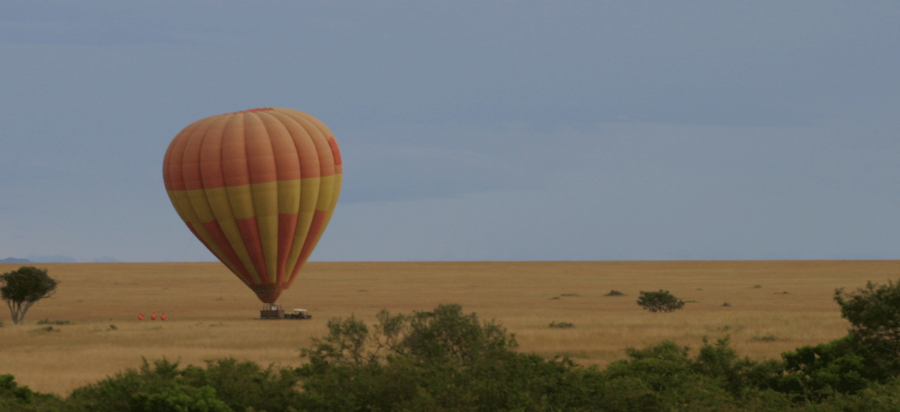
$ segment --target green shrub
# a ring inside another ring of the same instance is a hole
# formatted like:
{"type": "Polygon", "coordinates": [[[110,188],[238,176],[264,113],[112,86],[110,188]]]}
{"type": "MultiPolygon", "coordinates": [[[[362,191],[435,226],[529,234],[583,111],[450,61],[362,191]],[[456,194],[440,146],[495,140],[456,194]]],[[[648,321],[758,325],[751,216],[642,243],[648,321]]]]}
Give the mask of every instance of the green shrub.
{"type": "Polygon", "coordinates": [[[215,390],[207,386],[196,388],[181,386],[176,386],[162,390],[162,392],[153,394],[141,393],[134,394],[129,401],[129,412],[159,412],[163,411],[182,412],[234,412],[225,403],[216,398],[215,390]]]}
{"type": "Polygon", "coordinates": [[[36,323],[39,325],[67,325],[74,324],[70,321],[66,320],[65,321],[59,320],[54,320],[52,321],[48,319],[42,319],[44,320],[40,320],[36,323]]]}
{"type": "Polygon", "coordinates": [[[51,326],[45,326],[47,327],[36,328],[31,330],[31,332],[36,333],[37,333],[60,332],[62,330],[58,329],[55,329],[51,326]]]}
{"type": "Polygon", "coordinates": [[[0,375],[0,398],[7,399],[11,399],[24,404],[33,403],[34,393],[28,386],[19,387],[13,375],[5,374],[7,375],[0,375]]]}
{"type": "Polygon", "coordinates": [[[335,318],[328,322],[329,334],[322,338],[313,338],[314,348],[301,350],[301,356],[308,357],[312,363],[356,365],[369,364],[384,360],[386,356],[407,356],[421,363],[445,361],[460,364],[470,364],[516,348],[517,344],[513,336],[507,334],[505,328],[494,322],[480,322],[475,314],[463,314],[460,305],[440,305],[432,311],[393,316],[383,310],[377,317],[379,321],[371,331],[365,323],[352,316],[347,319],[335,318]]]}
{"type": "MultiPolygon", "coordinates": [[[[381,342],[382,334],[370,335],[368,326],[360,320],[352,316],[346,319],[333,318],[327,322],[328,334],[322,338],[313,338],[313,348],[301,348],[301,356],[310,358],[311,363],[356,365],[373,362],[378,359],[378,352],[387,342],[381,342]],[[370,345],[375,347],[373,351],[368,351],[370,345]]],[[[391,316],[386,311],[382,311],[380,316],[391,316]]]]}
{"type": "Polygon", "coordinates": [[[540,410],[548,408],[551,400],[561,405],[573,400],[558,385],[576,365],[566,359],[546,360],[536,355],[517,354],[514,350],[517,346],[513,336],[497,323],[480,321],[474,313],[464,314],[460,305],[440,305],[432,311],[393,316],[383,310],[378,316],[379,322],[371,327],[354,318],[330,320],[328,336],[314,340],[313,348],[300,351],[311,361],[298,370],[304,383],[300,402],[305,410],[316,411],[351,410],[410,410],[481,411],[540,410]]]}
{"type": "Polygon", "coordinates": [[[863,389],[852,395],[839,393],[822,401],[818,404],[814,404],[814,408],[809,409],[824,412],[836,411],[834,412],[864,412],[887,411],[900,411],[900,381],[896,380],[892,380],[882,384],[873,384],[863,389]]]}
{"type": "Polygon", "coordinates": [[[771,334],[766,334],[768,335],[760,336],[755,336],[750,339],[750,341],[757,342],[770,342],[777,341],[780,339],[776,336],[771,334]]]}
{"type": "Polygon", "coordinates": [[[782,354],[785,374],[779,378],[776,386],[779,391],[794,394],[795,397],[818,401],[836,394],[854,394],[871,385],[873,381],[884,377],[872,365],[868,365],[864,356],[860,354],[863,350],[858,340],[852,335],[829,343],[803,347],[782,354]]]}
{"type": "Polygon", "coordinates": [[[657,292],[649,292],[641,291],[638,299],[637,304],[652,312],[668,312],[683,308],[685,302],[672,295],[669,291],[660,290],[657,292]]]}
{"type": "Polygon", "coordinates": [[[694,370],[706,376],[717,379],[722,387],[737,399],[745,397],[748,391],[752,392],[771,388],[773,380],[782,373],[783,365],[779,361],[756,362],[746,357],[740,358],[735,350],[730,347],[730,338],[726,336],[712,345],[704,337],[704,343],[693,363],[694,370]]]}
{"type": "Polygon", "coordinates": [[[204,404],[211,410],[226,410],[243,411],[249,408],[259,411],[289,411],[298,398],[296,387],[299,379],[291,369],[262,368],[251,362],[238,362],[232,358],[207,362],[207,369],[191,366],[180,370],[178,362],[171,362],[165,359],[157,360],[151,365],[145,360],[139,370],[129,369],[97,383],[74,390],[68,399],[71,410],[98,412],[129,411],[135,408],[147,408],[169,404],[202,408],[204,404]],[[228,408],[222,409],[220,403],[228,408]]]}
{"type": "Polygon", "coordinates": [[[0,411],[4,412],[9,411],[23,412],[38,411],[47,411],[58,410],[62,407],[63,403],[61,399],[54,395],[35,392],[26,386],[19,386],[13,375],[6,374],[0,376],[0,411]]]}
{"type": "Polygon", "coordinates": [[[689,356],[689,347],[680,346],[670,341],[666,341],[641,350],[630,348],[626,350],[629,359],[613,363],[604,371],[604,375],[611,383],[624,379],[621,383],[628,382],[627,386],[618,388],[622,393],[615,395],[640,399],[643,406],[649,410],[667,410],[678,404],[686,410],[716,410],[715,405],[728,405],[734,403],[734,399],[717,379],[700,373],[695,369],[693,360],[689,356]]]}
{"type": "Polygon", "coordinates": [[[846,293],[843,288],[835,290],[834,300],[841,306],[841,313],[852,325],[850,333],[858,338],[859,343],[865,347],[868,356],[875,358],[881,363],[889,374],[894,377],[900,375],[900,283],[896,284],[889,281],[887,285],[881,285],[868,282],[865,288],[860,288],[854,293],[846,293]]]}
{"type": "Polygon", "coordinates": [[[196,388],[209,387],[215,389],[216,397],[236,411],[242,411],[248,407],[261,411],[286,411],[297,402],[298,394],[296,390],[299,385],[299,377],[294,370],[285,368],[279,369],[272,366],[264,368],[252,362],[239,362],[232,358],[206,361],[206,369],[190,365],[180,372],[180,381],[189,386],[196,388]]]}

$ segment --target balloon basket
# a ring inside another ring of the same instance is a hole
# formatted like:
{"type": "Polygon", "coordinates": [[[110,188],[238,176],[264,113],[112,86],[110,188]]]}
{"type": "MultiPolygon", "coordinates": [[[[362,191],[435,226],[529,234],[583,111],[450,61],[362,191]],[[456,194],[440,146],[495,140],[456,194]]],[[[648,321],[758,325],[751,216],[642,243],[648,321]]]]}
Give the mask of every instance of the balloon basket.
{"type": "Polygon", "coordinates": [[[312,318],[312,315],[305,309],[296,308],[286,313],[280,304],[272,304],[266,303],[260,313],[260,319],[265,320],[307,320],[312,318]]]}

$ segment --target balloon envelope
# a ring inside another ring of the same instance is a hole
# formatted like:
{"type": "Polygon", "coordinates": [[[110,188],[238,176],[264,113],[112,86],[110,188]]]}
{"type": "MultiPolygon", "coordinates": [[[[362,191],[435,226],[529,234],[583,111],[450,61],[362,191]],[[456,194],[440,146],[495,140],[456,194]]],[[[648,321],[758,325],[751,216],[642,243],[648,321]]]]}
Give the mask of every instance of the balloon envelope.
{"type": "Polygon", "coordinates": [[[340,151],[332,133],[322,122],[306,113],[284,108],[262,108],[208,117],[189,125],[174,138],[165,155],[163,171],[166,190],[177,212],[197,238],[264,302],[273,304],[280,294],[289,287],[315,247],[330,219],[339,195],[342,173],[340,151]]]}

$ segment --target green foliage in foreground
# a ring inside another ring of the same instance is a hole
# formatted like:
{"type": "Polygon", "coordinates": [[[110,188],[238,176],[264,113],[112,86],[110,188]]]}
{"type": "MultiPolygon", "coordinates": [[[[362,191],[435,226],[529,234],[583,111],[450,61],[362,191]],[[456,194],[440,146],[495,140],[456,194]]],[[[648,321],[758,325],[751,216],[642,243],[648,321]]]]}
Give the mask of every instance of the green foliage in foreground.
{"type": "Polygon", "coordinates": [[[386,355],[383,361],[342,362],[335,358],[319,359],[299,369],[260,368],[257,364],[229,359],[208,362],[205,368],[186,366],[164,360],[146,363],[138,370],[129,370],[92,385],[78,389],[66,400],[17,387],[9,374],[0,379],[0,411],[204,411],[215,412],[240,411],[658,411],[900,411],[900,382],[895,380],[867,385],[851,394],[838,391],[816,400],[804,398],[802,393],[779,391],[776,387],[784,372],[780,361],[758,363],[738,357],[725,338],[713,344],[704,344],[694,357],[688,348],[667,341],[641,349],[627,349],[628,358],[603,369],[580,367],[565,359],[546,360],[537,356],[505,351],[489,354],[491,361],[468,363],[448,351],[443,361],[420,362],[416,357],[386,355]]]}
{"type": "Polygon", "coordinates": [[[108,412],[119,411],[182,411],[213,412],[244,411],[250,408],[256,411],[291,411],[289,406],[298,402],[299,394],[296,389],[298,381],[297,373],[290,369],[263,368],[253,362],[238,362],[232,358],[207,362],[206,368],[191,366],[180,368],[178,363],[163,359],[154,361],[152,367],[146,360],[139,370],[127,370],[95,384],[74,390],[68,400],[69,410],[76,411],[108,412]]]}
{"type": "Polygon", "coordinates": [[[858,288],[855,293],[848,293],[842,288],[835,291],[834,299],[841,307],[841,315],[852,324],[851,335],[874,356],[878,358],[880,367],[887,372],[900,369],[900,281],[897,283],[889,282],[885,286],[868,282],[865,288],[858,288]]]}
{"type": "Polygon", "coordinates": [[[20,387],[13,376],[7,374],[5,375],[0,375],[0,412],[4,412],[21,411],[25,412],[34,411],[52,411],[59,410],[63,405],[63,401],[54,395],[44,394],[34,392],[26,386],[20,387]]]}
{"type": "Polygon", "coordinates": [[[474,313],[466,314],[459,305],[440,305],[432,311],[395,315],[382,310],[373,326],[353,317],[328,321],[328,335],[315,339],[312,347],[300,351],[310,362],[299,368],[262,368],[258,364],[227,359],[208,361],[204,367],[185,366],[164,359],[146,362],[137,370],[126,370],[97,383],[76,390],[66,399],[37,393],[17,385],[11,375],[0,376],[0,411],[154,411],[256,412],[271,411],[639,411],[900,411],[900,370],[879,360],[883,352],[855,334],[824,344],[802,347],[782,355],[782,359],[759,362],[737,356],[727,337],[711,343],[705,341],[698,351],[666,341],[640,349],[626,348],[627,358],[609,365],[606,369],[580,366],[566,358],[545,359],[537,355],[518,353],[515,337],[494,321],[480,321],[474,313]]]}

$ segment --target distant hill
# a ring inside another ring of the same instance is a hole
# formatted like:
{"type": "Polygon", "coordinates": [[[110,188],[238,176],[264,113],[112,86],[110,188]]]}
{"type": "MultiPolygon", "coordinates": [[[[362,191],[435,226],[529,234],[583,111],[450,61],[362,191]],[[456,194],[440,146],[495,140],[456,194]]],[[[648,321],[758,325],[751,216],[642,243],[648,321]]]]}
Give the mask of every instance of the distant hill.
{"type": "Polygon", "coordinates": [[[22,259],[18,258],[9,257],[4,259],[0,260],[0,263],[34,263],[31,261],[26,259],[22,259]]]}
{"type": "MultiPolygon", "coordinates": [[[[56,254],[58,255],[50,255],[30,256],[26,259],[10,257],[0,260],[0,263],[79,263],[76,259],[68,256],[56,254]]],[[[114,257],[107,256],[103,256],[93,260],[93,262],[102,263],[106,263],[121,262],[114,257]]]]}
{"type": "Polygon", "coordinates": [[[77,263],[76,259],[71,257],[58,254],[54,255],[48,255],[32,256],[28,256],[27,259],[35,263],[77,263]]]}

